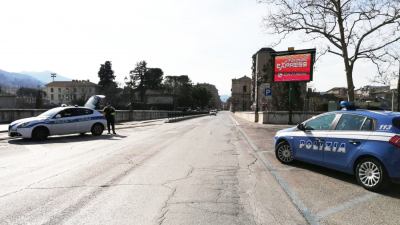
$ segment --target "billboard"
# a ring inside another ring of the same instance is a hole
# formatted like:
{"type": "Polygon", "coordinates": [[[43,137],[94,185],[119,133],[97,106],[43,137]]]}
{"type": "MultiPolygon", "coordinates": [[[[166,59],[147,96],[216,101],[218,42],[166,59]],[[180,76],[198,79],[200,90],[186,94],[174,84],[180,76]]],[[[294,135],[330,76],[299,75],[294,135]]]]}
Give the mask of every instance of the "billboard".
{"type": "Polygon", "coordinates": [[[273,55],[274,75],[274,82],[307,82],[312,80],[312,76],[313,68],[315,53],[315,48],[310,50],[304,50],[281,52],[277,52],[273,55]]]}

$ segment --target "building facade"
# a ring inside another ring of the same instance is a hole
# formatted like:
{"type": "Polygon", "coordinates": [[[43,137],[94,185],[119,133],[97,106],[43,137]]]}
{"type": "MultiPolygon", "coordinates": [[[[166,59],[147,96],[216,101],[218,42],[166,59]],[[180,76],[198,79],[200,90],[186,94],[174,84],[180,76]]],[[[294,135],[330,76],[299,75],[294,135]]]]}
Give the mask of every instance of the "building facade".
{"type": "Polygon", "coordinates": [[[292,95],[292,110],[304,110],[304,101],[306,97],[307,89],[307,82],[290,82],[274,82],[274,77],[273,70],[274,66],[272,60],[273,59],[272,54],[277,52],[271,48],[262,48],[252,56],[252,93],[251,95],[254,109],[258,105],[259,111],[284,111],[289,110],[289,90],[291,85],[292,95]],[[271,92],[271,96],[266,96],[266,88],[270,88],[271,92]],[[258,89],[257,97],[256,94],[256,89],[258,89]],[[256,99],[258,99],[258,104],[257,104],[256,99]]]}
{"type": "Polygon", "coordinates": [[[236,79],[232,79],[230,106],[230,110],[234,112],[235,111],[247,111],[251,109],[252,102],[251,99],[251,93],[252,81],[250,77],[244,76],[243,77],[236,79]]]}
{"type": "Polygon", "coordinates": [[[43,90],[46,94],[45,100],[46,104],[55,105],[67,104],[68,105],[74,104],[77,102],[83,102],[87,100],[90,96],[95,95],[98,91],[99,86],[97,84],[93,83],[88,80],[74,80],[70,81],[54,81],[50,83],[46,84],[43,90]]]}

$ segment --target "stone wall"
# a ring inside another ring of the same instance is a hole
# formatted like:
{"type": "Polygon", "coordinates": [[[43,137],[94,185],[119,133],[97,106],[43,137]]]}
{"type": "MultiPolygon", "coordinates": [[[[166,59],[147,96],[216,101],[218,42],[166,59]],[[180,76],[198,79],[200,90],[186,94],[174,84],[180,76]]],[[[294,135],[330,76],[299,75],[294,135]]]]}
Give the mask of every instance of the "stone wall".
{"type": "MultiPolygon", "coordinates": [[[[169,114],[173,113],[175,112],[169,111],[147,110],[135,110],[131,111],[127,110],[117,110],[116,117],[116,122],[132,121],[149,120],[167,118],[169,114]]],[[[33,117],[38,115],[46,111],[41,109],[0,109],[0,123],[9,123],[15,120],[24,118],[33,117]]]]}
{"type": "MultiPolygon", "coordinates": [[[[259,123],[266,124],[288,124],[289,119],[289,115],[288,111],[271,111],[273,112],[267,111],[269,112],[259,112],[259,123]]],[[[311,112],[293,111],[292,118],[293,124],[297,124],[302,122],[312,117],[320,114],[324,112],[311,112]]],[[[255,114],[254,112],[235,112],[235,115],[241,118],[251,122],[254,122],[255,114]]]]}

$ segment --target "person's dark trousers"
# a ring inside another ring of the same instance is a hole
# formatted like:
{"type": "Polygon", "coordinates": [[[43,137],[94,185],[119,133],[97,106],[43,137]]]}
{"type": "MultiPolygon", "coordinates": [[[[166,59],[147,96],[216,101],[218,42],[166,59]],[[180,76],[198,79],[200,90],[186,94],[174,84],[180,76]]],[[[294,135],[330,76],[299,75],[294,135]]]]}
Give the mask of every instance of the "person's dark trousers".
{"type": "Polygon", "coordinates": [[[110,133],[110,125],[112,128],[113,133],[115,133],[115,120],[113,116],[105,118],[107,119],[107,123],[108,133],[110,133]]]}

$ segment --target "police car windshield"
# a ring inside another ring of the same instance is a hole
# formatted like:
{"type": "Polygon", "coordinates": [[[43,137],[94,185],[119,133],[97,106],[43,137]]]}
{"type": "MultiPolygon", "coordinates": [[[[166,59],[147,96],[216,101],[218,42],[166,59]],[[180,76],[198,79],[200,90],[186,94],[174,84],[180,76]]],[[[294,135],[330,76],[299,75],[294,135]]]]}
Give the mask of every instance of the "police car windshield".
{"type": "Polygon", "coordinates": [[[54,115],[60,111],[60,109],[58,108],[54,108],[52,109],[51,109],[39,115],[38,117],[46,117],[46,118],[54,116],[54,115]]]}

